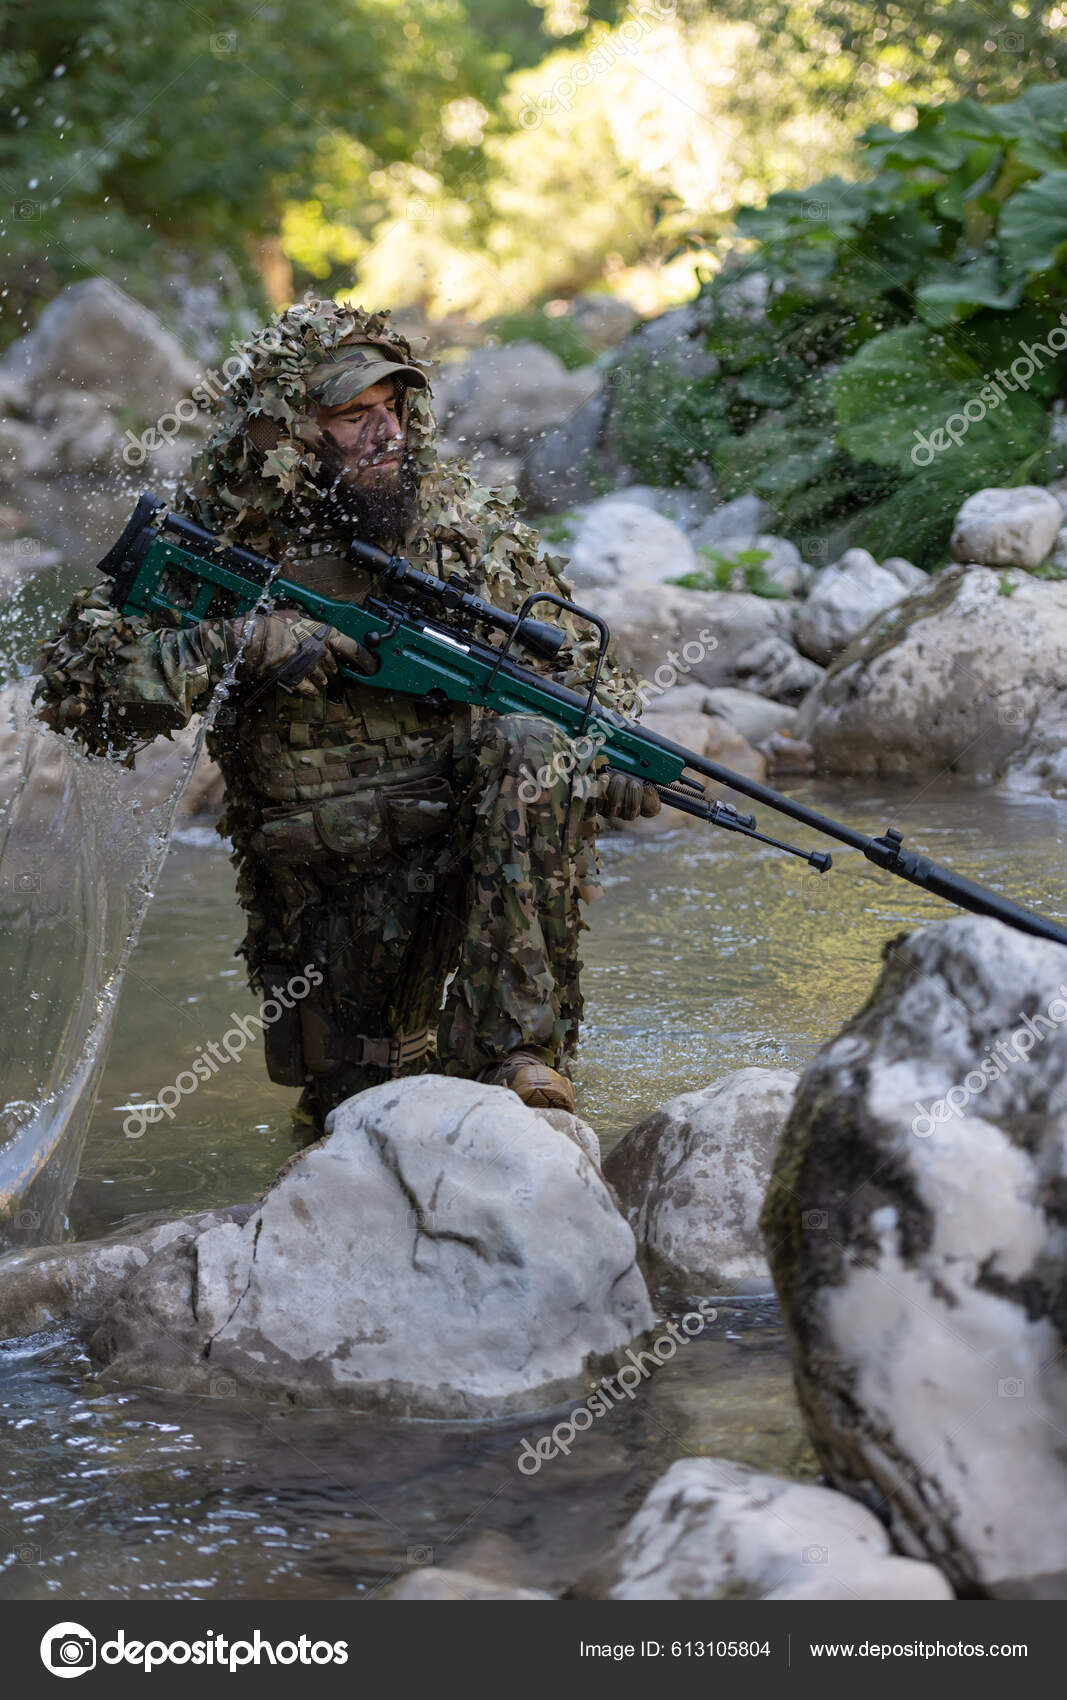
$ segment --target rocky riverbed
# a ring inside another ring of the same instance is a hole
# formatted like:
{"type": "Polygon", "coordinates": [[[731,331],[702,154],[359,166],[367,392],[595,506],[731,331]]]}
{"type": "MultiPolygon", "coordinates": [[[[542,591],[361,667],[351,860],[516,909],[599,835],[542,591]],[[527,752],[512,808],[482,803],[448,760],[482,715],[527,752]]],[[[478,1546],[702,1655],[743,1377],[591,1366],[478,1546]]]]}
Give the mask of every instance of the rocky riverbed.
{"type": "MultiPolygon", "coordinates": [[[[590,942],[578,1119],[531,1113],[500,1089],[424,1079],[366,1094],[339,1110],[326,1141],[289,1165],[285,1107],[251,1055],[132,1141],[123,1122],[181,1069],[183,1047],[250,1007],[230,955],[236,924],[224,855],[210,833],[218,776],[203,762],[186,796],[178,845],[136,958],[72,1210],[78,1245],[16,1252],[0,1264],[3,1397],[11,1419],[5,1517],[26,1534],[0,1574],[10,1596],[148,1591],[188,1596],[390,1594],[398,1598],[838,1598],[1065,1597],[1063,1428],[1062,1020],[1067,1020],[1067,952],[946,911],[846,853],[823,880],[780,856],[665,815],[606,844],[607,895],[590,942]],[[1009,1042],[1016,1055],[987,1078],[984,1061],[1009,1042]]],[[[852,548],[835,561],[806,560],[755,496],[722,503],[708,477],[671,490],[637,485],[613,445],[607,363],[569,374],[542,348],[479,350],[441,375],[445,443],[518,486],[571,562],[578,597],[612,623],[657,730],[756,779],[775,777],[868,830],[894,822],[934,858],[1055,916],[1061,913],[1067,618],[1059,575],[1067,556],[1059,491],[976,491],[955,524],[952,562],[933,574],[852,548]],[[597,497],[597,466],[621,487],[597,497]]],[[[24,637],[106,542],[133,484],[171,477],[201,428],[198,418],[120,472],[116,371],[138,364],[140,425],[196,376],[174,340],[106,284],[71,289],[0,367],[3,574],[12,665],[25,667],[24,637]]],[[[140,762],[125,802],[158,808],[194,745],[195,735],[140,762]]],[[[629,333],[684,365],[704,358],[684,313],[629,333]]],[[[47,815],[51,771],[45,759],[22,800],[47,815]]],[[[10,739],[0,754],[9,790],[22,753],[10,739]]]]}

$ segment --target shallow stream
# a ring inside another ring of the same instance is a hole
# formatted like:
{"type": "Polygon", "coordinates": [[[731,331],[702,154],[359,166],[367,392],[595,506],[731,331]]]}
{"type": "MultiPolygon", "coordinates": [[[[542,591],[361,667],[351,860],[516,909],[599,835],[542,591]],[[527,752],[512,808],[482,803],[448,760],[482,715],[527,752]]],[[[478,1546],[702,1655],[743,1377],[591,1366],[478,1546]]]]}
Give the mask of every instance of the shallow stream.
{"type": "MultiPolygon", "coordinates": [[[[0,1598],[369,1597],[393,1575],[428,1561],[453,1562],[470,1538],[492,1531],[514,1540],[527,1578],[537,1586],[565,1586],[674,1458],[705,1452],[795,1475],[815,1472],[792,1397],[779,1319],[773,1301],[720,1301],[715,1320],[635,1394],[531,1478],[515,1466],[521,1439],[541,1436],[564,1412],[488,1424],[383,1423],[353,1416],[244,1406],[235,1396],[196,1400],[101,1391],[72,1343],[46,1336],[0,1350],[0,1417],[5,1429],[0,1491],[0,1598]]],[[[828,876],[722,833],[687,824],[656,840],[611,839],[605,850],[605,898],[592,908],[585,942],[587,1021],[579,1067],[579,1108],[608,1146],[658,1102],[748,1064],[800,1068],[870,991],[884,942],[905,926],[953,911],[843,851],[828,876]]],[[[291,1151],[287,1108],[295,1096],[271,1085],[252,1047],[136,1142],[122,1133],[130,1102],[149,1099],[253,1004],[232,951],[242,931],[224,848],[208,828],[179,830],[124,984],[113,1042],[70,1215],[78,1236],[94,1236],[146,1211],[182,1212],[252,1197],[291,1151]]],[[[915,794],[806,785],[808,801],[870,831],[894,821],[923,852],[1061,920],[1067,912],[1061,883],[1067,808],[1046,801],[1014,802],[940,781],[915,794]]]]}

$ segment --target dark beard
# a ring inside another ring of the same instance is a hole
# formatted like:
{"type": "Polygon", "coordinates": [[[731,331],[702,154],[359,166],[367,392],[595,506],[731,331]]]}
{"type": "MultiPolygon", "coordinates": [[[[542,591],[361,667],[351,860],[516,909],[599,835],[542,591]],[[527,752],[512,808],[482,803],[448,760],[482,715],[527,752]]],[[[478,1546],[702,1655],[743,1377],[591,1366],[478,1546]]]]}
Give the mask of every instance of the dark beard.
{"type": "Polygon", "coordinates": [[[362,540],[398,544],[407,538],[417,520],[417,482],[413,468],[405,456],[400,471],[360,489],[334,476],[325,491],[321,512],[329,516],[330,522],[350,530],[362,540]]]}

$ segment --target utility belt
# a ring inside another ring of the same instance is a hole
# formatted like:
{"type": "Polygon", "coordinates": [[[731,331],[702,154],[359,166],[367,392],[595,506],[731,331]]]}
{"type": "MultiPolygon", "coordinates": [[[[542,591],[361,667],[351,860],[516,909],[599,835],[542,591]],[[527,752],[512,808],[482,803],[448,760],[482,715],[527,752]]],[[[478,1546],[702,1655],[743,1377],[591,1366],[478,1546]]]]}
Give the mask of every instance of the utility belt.
{"type": "Polygon", "coordinates": [[[309,804],[264,808],[259,828],[249,838],[250,849],[273,865],[312,864],[335,858],[366,867],[406,852],[445,832],[455,819],[458,797],[445,774],[447,762],[437,761],[395,772],[371,776],[343,795],[317,800],[309,804]]]}

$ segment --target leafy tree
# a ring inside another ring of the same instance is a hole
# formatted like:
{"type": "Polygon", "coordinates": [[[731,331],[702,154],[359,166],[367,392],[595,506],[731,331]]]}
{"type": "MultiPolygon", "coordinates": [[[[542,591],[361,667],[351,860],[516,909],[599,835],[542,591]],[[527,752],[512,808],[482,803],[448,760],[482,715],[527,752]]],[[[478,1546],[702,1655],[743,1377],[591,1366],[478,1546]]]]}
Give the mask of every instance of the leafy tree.
{"type": "Polygon", "coordinates": [[[826,179],[807,190],[775,193],[764,207],[741,209],[736,229],[750,246],[742,265],[705,282],[698,304],[709,348],[718,360],[718,376],[681,389],[650,433],[637,400],[620,391],[619,426],[624,442],[639,440],[647,472],[683,427],[692,435],[694,417],[716,441],[705,457],[716,465],[726,496],[754,489],[777,508],[787,533],[802,543],[813,536],[933,563],[942,554],[953,516],[964,496],[983,485],[1046,481],[1061,468],[1052,409],[1065,384],[1067,335],[1061,313],[1067,283],[1067,84],[1035,87],[1008,103],[983,105],[972,99],[922,113],[911,131],[874,126],[863,139],[872,177],[862,182],[826,179]],[[767,294],[764,313],[739,310],[737,295],[757,279],[767,294]]]}

